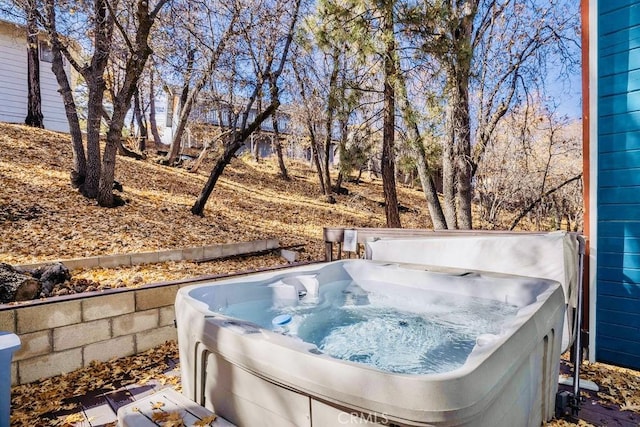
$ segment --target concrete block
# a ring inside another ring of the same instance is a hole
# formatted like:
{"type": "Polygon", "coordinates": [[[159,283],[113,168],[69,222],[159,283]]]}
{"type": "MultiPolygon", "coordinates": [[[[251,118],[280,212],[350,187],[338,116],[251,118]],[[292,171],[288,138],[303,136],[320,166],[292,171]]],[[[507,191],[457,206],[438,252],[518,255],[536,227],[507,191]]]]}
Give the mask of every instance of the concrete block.
{"type": "MultiPolygon", "coordinates": [[[[47,264],[45,263],[29,263],[25,264],[20,264],[15,267],[18,267],[24,270],[33,270],[41,267],[47,264]]],[[[57,261],[53,261],[51,262],[55,262],[57,261]]]]}
{"type": "Polygon", "coordinates": [[[172,305],[174,304],[176,295],[178,289],[178,285],[170,285],[168,286],[159,286],[135,291],[135,303],[136,311],[140,311],[172,305]]]}
{"type": "Polygon", "coordinates": [[[84,321],[88,321],[117,316],[135,311],[135,298],[133,290],[128,292],[120,292],[108,295],[103,295],[90,298],[85,298],[82,302],[82,317],[84,321]]]}
{"type": "Polygon", "coordinates": [[[255,252],[262,250],[261,242],[259,241],[251,241],[247,242],[241,242],[237,244],[237,253],[240,254],[245,254],[255,252]]]}
{"type": "Polygon", "coordinates": [[[264,248],[268,250],[272,249],[275,249],[280,247],[279,242],[277,239],[269,239],[265,242],[266,244],[266,248],[264,248]]]}
{"type": "Polygon", "coordinates": [[[11,386],[15,386],[18,385],[18,366],[17,362],[13,362],[10,367],[11,371],[11,386]]]}
{"type": "Polygon", "coordinates": [[[73,300],[21,308],[17,312],[17,333],[21,334],[69,325],[75,324],[81,321],[81,300],[73,300]]]}
{"type": "Polygon", "coordinates": [[[222,245],[215,245],[211,246],[205,246],[204,249],[204,258],[207,259],[213,259],[222,257],[222,245]]]}
{"type": "Polygon", "coordinates": [[[93,361],[100,361],[104,362],[116,358],[128,356],[135,354],[134,335],[128,335],[112,339],[91,344],[84,347],[83,352],[85,366],[87,366],[93,361]]]}
{"type": "Polygon", "coordinates": [[[24,384],[32,382],[42,378],[46,378],[76,370],[82,367],[82,348],[76,348],[70,350],[37,357],[18,362],[19,380],[20,384],[24,384]]]}
{"type": "Polygon", "coordinates": [[[237,243],[230,243],[222,245],[222,255],[223,257],[232,256],[239,254],[239,247],[237,243]]]}
{"type": "Polygon", "coordinates": [[[89,344],[109,339],[111,336],[110,324],[108,319],[104,319],[82,323],[53,329],[53,348],[56,352],[72,348],[79,347],[89,344]]]}
{"type": "Polygon", "coordinates": [[[36,332],[20,335],[21,344],[21,348],[14,353],[13,358],[14,361],[22,360],[50,353],[52,350],[51,330],[45,330],[36,332]]]}
{"type": "Polygon", "coordinates": [[[0,330],[9,332],[16,333],[16,310],[12,309],[4,310],[0,311],[0,330]]]}
{"type": "Polygon", "coordinates": [[[100,257],[90,257],[86,258],[79,258],[75,259],[63,260],[62,263],[70,270],[80,269],[93,268],[100,266],[100,257]]]}
{"type": "Polygon", "coordinates": [[[281,249],[280,253],[282,257],[290,263],[297,261],[298,257],[298,253],[294,251],[283,249],[281,249]]]}
{"type": "Polygon", "coordinates": [[[104,268],[112,268],[121,266],[126,265],[131,265],[131,254],[120,254],[118,255],[113,255],[100,257],[100,266],[104,268]]]}
{"type": "Polygon", "coordinates": [[[124,335],[130,335],[142,331],[155,328],[158,326],[159,320],[159,309],[152,309],[144,311],[128,314],[116,317],[112,319],[112,336],[116,337],[124,335]]]}
{"type": "Polygon", "coordinates": [[[159,309],[159,326],[163,326],[174,325],[175,315],[175,310],[173,305],[169,306],[163,307],[159,309]]]}
{"type": "Polygon", "coordinates": [[[146,252],[131,254],[131,264],[134,265],[140,264],[155,263],[159,262],[159,255],[157,251],[152,252],[146,252]]]}
{"type": "Polygon", "coordinates": [[[182,250],[182,259],[185,260],[200,260],[204,258],[204,247],[194,247],[190,248],[186,248],[182,250]]]}
{"type": "Polygon", "coordinates": [[[158,261],[160,262],[177,261],[181,261],[182,259],[182,250],[168,250],[166,251],[162,251],[158,252],[158,261]]]}
{"type": "Polygon", "coordinates": [[[172,326],[166,326],[164,327],[142,332],[136,334],[136,351],[139,353],[158,346],[167,341],[177,340],[177,329],[172,326]]]}

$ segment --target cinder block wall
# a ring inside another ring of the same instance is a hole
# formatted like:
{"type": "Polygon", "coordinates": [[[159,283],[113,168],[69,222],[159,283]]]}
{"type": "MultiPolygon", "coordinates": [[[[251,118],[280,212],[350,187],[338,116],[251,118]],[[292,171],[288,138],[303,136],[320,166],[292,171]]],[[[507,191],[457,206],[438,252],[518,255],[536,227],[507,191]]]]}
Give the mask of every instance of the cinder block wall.
{"type": "MultiPolygon", "coordinates": [[[[12,332],[20,337],[21,347],[13,356],[11,369],[12,385],[24,384],[88,366],[93,361],[106,361],[113,358],[132,355],[157,346],[168,340],[178,339],[174,323],[174,302],[178,288],[192,283],[177,284],[173,282],[141,286],[134,289],[117,289],[51,298],[46,300],[26,302],[19,305],[0,305],[0,330],[12,332]]],[[[209,258],[205,254],[217,253],[219,257],[248,253],[277,248],[279,242],[272,240],[220,245],[219,249],[199,250],[182,250],[181,254],[196,255],[188,259],[209,258]]],[[[115,255],[129,261],[132,256],[115,255]]],[[[102,256],[106,264],[113,261],[102,256]]]]}

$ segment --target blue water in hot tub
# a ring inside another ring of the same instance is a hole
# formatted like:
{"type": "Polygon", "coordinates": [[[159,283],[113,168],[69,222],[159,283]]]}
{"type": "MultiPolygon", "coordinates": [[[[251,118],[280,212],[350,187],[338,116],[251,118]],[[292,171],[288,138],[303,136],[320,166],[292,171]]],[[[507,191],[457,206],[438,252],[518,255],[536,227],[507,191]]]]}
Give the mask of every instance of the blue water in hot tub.
{"type": "Polygon", "coordinates": [[[320,291],[320,298],[312,304],[304,304],[304,297],[298,305],[274,308],[268,299],[250,301],[219,308],[219,312],[228,316],[252,322],[264,328],[278,331],[316,345],[319,350],[335,358],[368,365],[386,372],[409,374],[424,374],[448,372],[463,365],[481,334],[499,334],[518,311],[518,307],[496,301],[443,292],[429,291],[428,301],[394,296],[392,291],[386,294],[366,292],[351,280],[322,284],[320,291]],[[290,314],[292,321],[283,328],[272,325],[272,318],[283,314],[290,314]]]}

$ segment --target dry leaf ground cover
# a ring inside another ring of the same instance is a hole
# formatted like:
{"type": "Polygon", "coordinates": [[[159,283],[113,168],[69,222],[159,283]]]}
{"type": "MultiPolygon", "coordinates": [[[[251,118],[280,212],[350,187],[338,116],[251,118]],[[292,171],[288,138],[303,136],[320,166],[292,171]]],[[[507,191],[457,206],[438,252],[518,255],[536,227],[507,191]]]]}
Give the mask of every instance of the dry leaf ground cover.
{"type": "MultiPolygon", "coordinates": [[[[381,182],[367,178],[359,185],[348,183],[349,194],[336,196],[337,204],[327,204],[319,192],[315,174],[305,163],[287,162],[292,181],[279,180],[275,163],[268,161],[258,163],[246,158],[238,158],[228,167],[211,196],[203,217],[193,216],[189,210],[204,184],[209,170],[206,166],[194,174],[184,169],[159,166],[152,152],[144,162],[118,156],[115,177],[124,187],[122,197],[128,202],[125,206],[113,209],[101,208],[72,189],[69,182],[72,154],[68,135],[0,123],[0,262],[19,264],[91,256],[179,248],[276,237],[283,246],[302,245],[301,260],[319,260],[323,258],[322,226],[382,227],[385,223],[381,182]]],[[[117,383],[142,380],[149,375],[162,375],[155,367],[162,354],[169,354],[174,350],[164,347],[154,353],[102,364],[47,381],[42,385],[31,384],[14,389],[13,400],[14,413],[25,422],[17,425],[43,425],[40,417],[92,387],[113,387],[117,383]]],[[[115,269],[98,269],[73,272],[74,276],[98,282],[107,286],[130,286],[197,276],[242,271],[282,264],[284,260],[274,255],[198,264],[186,262],[154,264],[115,269]]],[[[626,410],[639,412],[640,375],[636,372],[595,364],[585,368],[585,375],[603,386],[600,398],[626,410]]],[[[407,208],[401,214],[403,227],[422,228],[431,226],[421,193],[415,189],[399,186],[400,203],[407,208]]],[[[555,425],[572,425],[559,420],[555,425]]]]}
{"type": "MultiPolygon", "coordinates": [[[[326,203],[319,192],[315,174],[306,163],[288,162],[291,181],[279,180],[275,163],[270,161],[257,162],[243,157],[234,160],[218,183],[207,205],[204,218],[192,215],[190,209],[206,180],[209,169],[204,165],[199,173],[191,173],[183,168],[171,168],[159,165],[154,152],[150,152],[147,160],[140,161],[124,157],[117,158],[116,178],[123,186],[122,197],[128,202],[125,206],[113,209],[99,208],[93,200],[86,199],[69,185],[72,156],[68,135],[0,123],[0,262],[19,264],[80,257],[170,249],[276,237],[282,246],[301,244],[300,257],[302,261],[323,259],[322,226],[360,226],[377,227],[385,225],[382,191],[380,181],[367,180],[359,185],[349,184],[350,194],[337,196],[337,204],[326,203]]],[[[211,263],[169,263],[113,269],[102,269],[72,272],[75,278],[97,281],[103,287],[130,286],[208,274],[241,271],[282,264],[283,260],[275,255],[211,263]]],[[[402,203],[409,209],[401,215],[405,227],[423,227],[431,225],[428,216],[422,211],[420,191],[400,187],[402,203]]]]}
{"type": "MultiPolygon", "coordinates": [[[[278,238],[282,246],[304,244],[303,259],[322,259],[322,226],[366,226],[377,227],[385,225],[381,182],[365,180],[361,185],[349,184],[350,194],[337,196],[337,204],[328,204],[320,194],[314,173],[305,163],[287,162],[292,181],[279,180],[274,162],[266,161],[258,163],[242,157],[234,160],[218,183],[207,205],[204,218],[192,215],[189,210],[204,185],[209,169],[205,166],[195,175],[182,168],[170,168],[156,164],[153,152],[144,162],[124,157],[117,158],[116,178],[123,186],[122,197],[128,202],[125,206],[113,209],[101,208],[72,189],[69,182],[72,154],[68,135],[32,129],[23,126],[0,124],[0,262],[16,264],[58,259],[178,248],[268,238],[278,238]]],[[[400,188],[400,201],[410,209],[401,215],[404,227],[428,227],[430,223],[419,190],[400,188]]]]}

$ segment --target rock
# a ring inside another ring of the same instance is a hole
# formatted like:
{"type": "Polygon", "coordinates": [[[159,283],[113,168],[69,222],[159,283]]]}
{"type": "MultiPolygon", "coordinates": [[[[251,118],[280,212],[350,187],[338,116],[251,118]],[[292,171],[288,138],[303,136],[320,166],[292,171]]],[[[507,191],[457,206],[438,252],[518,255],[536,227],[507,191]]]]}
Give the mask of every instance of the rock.
{"type": "Polygon", "coordinates": [[[58,262],[39,267],[32,272],[32,275],[40,280],[42,296],[49,296],[56,285],[62,284],[71,279],[71,275],[68,268],[62,263],[58,262]]]}
{"type": "Polygon", "coordinates": [[[10,302],[30,300],[36,298],[41,290],[40,282],[35,278],[16,269],[10,265],[5,263],[0,263],[0,303],[5,304],[10,302]]]}

